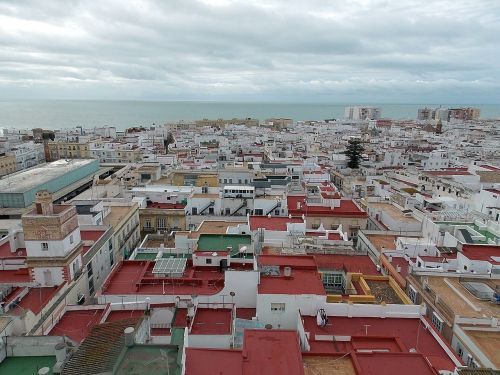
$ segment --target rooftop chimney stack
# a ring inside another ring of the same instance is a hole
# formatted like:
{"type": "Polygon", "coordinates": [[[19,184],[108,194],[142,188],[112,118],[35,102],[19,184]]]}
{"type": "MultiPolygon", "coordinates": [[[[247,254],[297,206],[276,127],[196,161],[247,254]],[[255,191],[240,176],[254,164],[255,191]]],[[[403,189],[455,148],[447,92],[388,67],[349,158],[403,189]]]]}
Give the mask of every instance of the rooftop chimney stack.
{"type": "Polygon", "coordinates": [[[36,213],[42,215],[49,215],[53,214],[53,206],[52,195],[48,190],[43,190],[36,193],[35,201],[36,213]]]}

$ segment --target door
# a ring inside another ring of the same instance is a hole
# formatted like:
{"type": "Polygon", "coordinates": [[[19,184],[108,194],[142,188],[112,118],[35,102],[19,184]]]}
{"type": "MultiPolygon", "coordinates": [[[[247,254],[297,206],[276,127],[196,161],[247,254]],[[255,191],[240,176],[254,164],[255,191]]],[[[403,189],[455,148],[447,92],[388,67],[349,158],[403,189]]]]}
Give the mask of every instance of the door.
{"type": "Polygon", "coordinates": [[[52,274],[50,270],[45,270],[43,273],[44,281],[44,285],[48,286],[52,286],[53,284],[52,274]]]}

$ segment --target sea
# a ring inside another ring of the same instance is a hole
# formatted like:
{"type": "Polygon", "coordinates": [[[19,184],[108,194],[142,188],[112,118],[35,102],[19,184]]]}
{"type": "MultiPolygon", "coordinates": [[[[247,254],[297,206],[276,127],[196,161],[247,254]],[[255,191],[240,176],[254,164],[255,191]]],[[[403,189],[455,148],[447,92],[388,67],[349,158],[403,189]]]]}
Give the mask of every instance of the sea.
{"type": "MultiPolygon", "coordinates": [[[[187,121],[207,118],[208,119],[255,118],[261,120],[274,117],[280,117],[291,118],[296,121],[307,120],[342,119],[345,107],[354,104],[324,103],[238,102],[180,101],[103,101],[81,100],[0,100],[0,128],[30,129],[34,128],[55,129],[68,129],[80,126],[87,128],[106,126],[113,126],[120,130],[135,126],[146,126],[162,124],[169,122],[187,121]]],[[[449,104],[444,105],[436,104],[386,104],[368,103],[382,109],[382,117],[394,119],[416,119],[418,108],[425,106],[430,107],[460,107],[465,105],[449,104]]],[[[471,105],[481,109],[481,118],[491,118],[500,119],[500,104],[471,105]]]]}

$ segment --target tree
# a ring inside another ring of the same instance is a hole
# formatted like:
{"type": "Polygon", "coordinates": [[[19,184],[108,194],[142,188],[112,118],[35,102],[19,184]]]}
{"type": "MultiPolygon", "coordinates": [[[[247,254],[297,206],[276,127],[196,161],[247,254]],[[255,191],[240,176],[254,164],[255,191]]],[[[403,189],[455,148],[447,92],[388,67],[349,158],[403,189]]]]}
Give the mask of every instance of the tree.
{"type": "Polygon", "coordinates": [[[349,158],[348,167],[354,169],[360,168],[359,167],[359,161],[361,157],[361,155],[364,150],[364,148],[362,144],[361,145],[361,140],[357,138],[351,138],[348,142],[347,148],[345,152],[345,153],[349,158]]]}
{"type": "Polygon", "coordinates": [[[164,142],[165,151],[168,155],[169,149],[169,145],[175,142],[175,140],[171,132],[170,131],[167,135],[166,139],[164,139],[163,144],[164,142]]]}

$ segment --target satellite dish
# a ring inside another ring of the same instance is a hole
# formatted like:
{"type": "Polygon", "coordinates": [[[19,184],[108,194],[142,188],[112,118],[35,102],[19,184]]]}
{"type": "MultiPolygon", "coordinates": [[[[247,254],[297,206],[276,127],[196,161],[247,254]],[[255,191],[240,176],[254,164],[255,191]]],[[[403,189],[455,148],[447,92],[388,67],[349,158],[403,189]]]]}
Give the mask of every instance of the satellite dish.
{"type": "Polygon", "coordinates": [[[217,252],[213,252],[211,255],[215,257],[218,255],[217,252]]]}
{"type": "Polygon", "coordinates": [[[247,251],[247,246],[242,246],[239,250],[240,253],[243,253],[247,251]]]}

